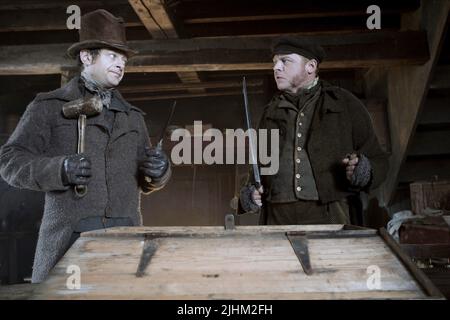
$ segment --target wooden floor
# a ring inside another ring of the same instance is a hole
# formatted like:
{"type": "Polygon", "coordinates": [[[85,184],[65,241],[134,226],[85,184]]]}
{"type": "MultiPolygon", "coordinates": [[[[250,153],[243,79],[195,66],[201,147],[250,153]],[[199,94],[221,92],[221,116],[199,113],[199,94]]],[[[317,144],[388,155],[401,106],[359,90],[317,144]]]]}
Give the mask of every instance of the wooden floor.
{"type": "Polygon", "coordinates": [[[26,284],[4,285],[0,285],[0,300],[24,300],[29,299],[33,297],[33,293],[35,289],[35,288],[39,286],[35,284],[26,284]]]}
{"type": "Polygon", "coordinates": [[[330,238],[310,239],[308,243],[313,274],[306,275],[286,235],[286,231],[308,231],[321,230],[329,232],[339,230],[342,226],[329,226],[240,227],[233,231],[224,231],[221,227],[159,228],[120,228],[84,234],[67,253],[54,269],[46,282],[38,286],[32,298],[39,299],[425,299],[429,298],[416,280],[395,255],[380,236],[374,234],[373,230],[368,230],[368,236],[355,238],[330,238]],[[154,240],[157,244],[157,249],[143,277],[135,276],[143,249],[145,235],[158,234],[163,236],[154,240]],[[66,285],[69,275],[66,268],[71,265],[79,265],[81,272],[81,289],[69,290],[66,285]],[[367,271],[374,267],[380,270],[380,287],[376,289],[369,288],[367,283],[371,274],[367,271]]]}

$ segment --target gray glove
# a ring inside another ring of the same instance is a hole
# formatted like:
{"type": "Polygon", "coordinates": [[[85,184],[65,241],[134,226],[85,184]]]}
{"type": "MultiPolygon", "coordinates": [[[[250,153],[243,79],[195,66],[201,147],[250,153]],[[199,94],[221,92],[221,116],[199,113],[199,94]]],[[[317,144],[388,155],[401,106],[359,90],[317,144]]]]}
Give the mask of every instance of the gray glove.
{"type": "Polygon", "coordinates": [[[73,185],[87,185],[91,177],[91,163],[87,156],[83,154],[76,154],[68,156],[64,161],[62,168],[62,181],[64,186],[73,185]]]}
{"type": "Polygon", "coordinates": [[[370,182],[372,177],[372,167],[368,158],[360,153],[358,162],[354,170],[352,177],[351,185],[355,187],[365,188],[370,182]]]}
{"type": "Polygon", "coordinates": [[[249,186],[244,186],[240,191],[240,197],[239,197],[241,205],[245,212],[256,212],[261,208],[253,201],[252,194],[256,189],[257,188],[253,185],[247,185],[249,186]]]}

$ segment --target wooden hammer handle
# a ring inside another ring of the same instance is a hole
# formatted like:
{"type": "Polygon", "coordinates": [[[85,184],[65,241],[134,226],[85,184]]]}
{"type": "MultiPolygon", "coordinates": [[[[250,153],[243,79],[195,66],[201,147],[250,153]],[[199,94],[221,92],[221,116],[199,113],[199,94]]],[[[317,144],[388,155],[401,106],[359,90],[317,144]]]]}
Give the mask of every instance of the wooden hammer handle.
{"type": "MultiPolygon", "coordinates": [[[[78,154],[84,153],[85,147],[85,141],[86,119],[86,115],[82,114],[81,114],[78,119],[78,141],[77,150],[78,154]]],[[[87,186],[83,185],[76,185],[74,188],[75,194],[80,198],[87,194],[87,186]]]]}
{"type": "Polygon", "coordinates": [[[81,114],[78,119],[78,142],[77,151],[80,155],[80,153],[84,153],[85,147],[85,140],[86,120],[86,115],[82,114],[81,114]]]}

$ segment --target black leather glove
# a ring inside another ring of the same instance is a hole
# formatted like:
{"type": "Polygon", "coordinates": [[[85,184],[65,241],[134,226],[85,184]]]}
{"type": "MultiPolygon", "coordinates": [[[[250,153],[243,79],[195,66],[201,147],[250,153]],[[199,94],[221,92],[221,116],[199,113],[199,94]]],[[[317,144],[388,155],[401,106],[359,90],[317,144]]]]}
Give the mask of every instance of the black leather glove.
{"type": "Polygon", "coordinates": [[[62,181],[65,186],[70,185],[87,185],[90,179],[91,175],[91,163],[89,159],[83,154],[77,154],[69,156],[64,160],[62,170],[62,181]]]}
{"type": "Polygon", "coordinates": [[[162,149],[158,147],[148,148],[150,147],[145,147],[145,158],[140,164],[139,168],[143,174],[147,177],[151,178],[152,180],[157,181],[165,174],[169,166],[169,162],[168,158],[162,149]]]}

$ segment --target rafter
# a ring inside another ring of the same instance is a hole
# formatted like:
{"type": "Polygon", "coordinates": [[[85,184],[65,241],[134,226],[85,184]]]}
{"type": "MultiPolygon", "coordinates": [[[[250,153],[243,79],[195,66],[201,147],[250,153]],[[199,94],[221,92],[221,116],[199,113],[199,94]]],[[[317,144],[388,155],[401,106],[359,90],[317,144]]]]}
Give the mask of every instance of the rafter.
{"type": "MultiPolygon", "coordinates": [[[[131,102],[141,101],[164,100],[171,99],[169,100],[176,99],[181,99],[192,98],[205,97],[228,96],[242,96],[242,90],[223,90],[225,91],[215,92],[192,93],[178,94],[157,95],[151,96],[130,97],[126,97],[127,101],[133,101],[131,102]]],[[[255,90],[249,90],[247,94],[263,94],[264,90],[260,89],[255,90]]]]}
{"type": "MultiPolygon", "coordinates": [[[[176,39],[137,41],[130,41],[130,45],[141,53],[131,59],[127,68],[127,72],[180,72],[203,71],[232,70],[268,70],[272,68],[270,46],[275,37],[250,37],[244,38],[225,37],[212,39],[176,39]]],[[[321,69],[365,68],[375,66],[382,66],[387,67],[405,65],[421,65],[429,59],[428,46],[425,31],[412,31],[410,32],[370,32],[359,34],[343,34],[338,37],[329,35],[310,37],[304,37],[305,40],[316,41],[324,46],[327,52],[327,58],[321,65],[321,69]]],[[[0,46],[0,74],[59,74],[62,68],[73,66],[74,62],[64,57],[66,50],[71,44],[50,44],[46,45],[0,46]]]]}
{"type": "MultiPolygon", "coordinates": [[[[240,88],[243,84],[239,81],[210,81],[212,82],[190,83],[178,83],[162,84],[140,85],[127,85],[120,88],[120,92],[125,93],[137,93],[144,92],[148,93],[159,92],[170,92],[184,90],[212,89],[229,88],[240,88]]],[[[263,87],[263,81],[261,80],[247,79],[247,87],[263,87]]]]}
{"type": "MultiPolygon", "coordinates": [[[[129,0],[129,2],[147,29],[154,39],[176,39],[179,37],[165,6],[163,0],[129,0]]],[[[184,72],[177,72],[179,79],[184,83],[197,83],[201,82],[198,73],[194,71],[188,71],[184,72]]],[[[206,92],[201,88],[198,89],[189,89],[189,92],[196,93],[206,92]]]]}
{"type": "MultiPolygon", "coordinates": [[[[40,31],[60,30],[71,31],[67,29],[66,21],[69,15],[66,12],[65,8],[57,7],[52,7],[48,8],[42,8],[31,10],[0,10],[0,32],[40,31]]],[[[111,13],[124,19],[126,27],[131,27],[142,26],[142,22],[138,19],[131,8],[126,4],[118,4],[111,7],[111,3],[107,8],[111,13]]],[[[100,2],[100,4],[94,1],[91,4],[84,2],[83,11],[88,12],[102,7],[100,2]]]]}

